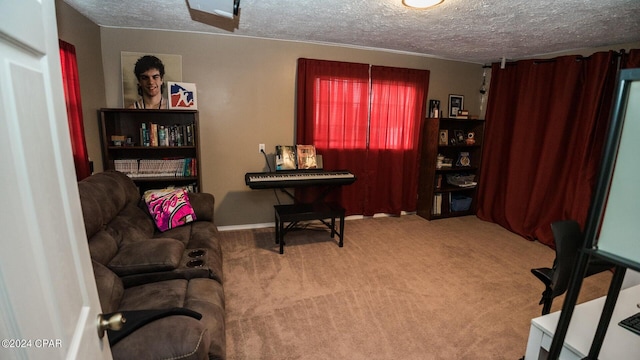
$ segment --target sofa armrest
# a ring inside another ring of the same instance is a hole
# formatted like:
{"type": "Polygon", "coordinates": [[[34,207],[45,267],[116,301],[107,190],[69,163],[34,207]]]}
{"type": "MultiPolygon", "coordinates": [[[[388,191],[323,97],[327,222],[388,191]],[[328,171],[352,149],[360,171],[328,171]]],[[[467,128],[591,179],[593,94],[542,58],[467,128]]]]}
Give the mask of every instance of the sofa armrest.
{"type": "Polygon", "coordinates": [[[121,247],[115,257],[111,260],[107,266],[115,273],[119,276],[147,273],[162,271],[169,271],[177,268],[180,264],[184,250],[184,244],[178,240],[167,238],[151,238],[146,240],[129,243],[121,247]]]}
{"type": "Polygon", "coordinates": [[[103,316],[107,319],[116,314],[121,314],[123,318],[123,322],[122,327],[118,330],[107,330],[110,345],[112,346],[141,327],[154,321],[165,317],[174,315],[187,316],[200,320],[203,316],[199,313],[185,308],[172,308],[168,309],[140,310],[120,311],[116,313],[104,314],[103,316]]]}
{"type": "Polygon", "coordinates": [[[195,213],[197,220],[202,221],[207,221],[214,222],[214,211],[215,199],[213,195],[208,193],[192,193],[188,193],[189,201],[195,213]]]}

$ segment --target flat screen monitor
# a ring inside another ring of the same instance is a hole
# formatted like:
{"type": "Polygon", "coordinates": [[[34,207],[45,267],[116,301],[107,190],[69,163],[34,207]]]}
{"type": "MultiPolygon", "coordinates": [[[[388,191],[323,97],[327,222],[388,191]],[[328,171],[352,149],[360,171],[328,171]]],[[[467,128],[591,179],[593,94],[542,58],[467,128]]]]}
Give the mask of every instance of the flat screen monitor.
{"type": "MultiPolygon", "coordinates": [[[[594,235],[592,249],[594,253],[630,268],[640,271],[640,69],[626,69],[620,71],[613,107],[610,126],[603,155],[603,159],[597,186],[595,191],[592,212],[587,227],[592,226],[591,231],[594,235]]],[[[589,229],[586,229],[587,239],[589,235],[589,229]]]]}

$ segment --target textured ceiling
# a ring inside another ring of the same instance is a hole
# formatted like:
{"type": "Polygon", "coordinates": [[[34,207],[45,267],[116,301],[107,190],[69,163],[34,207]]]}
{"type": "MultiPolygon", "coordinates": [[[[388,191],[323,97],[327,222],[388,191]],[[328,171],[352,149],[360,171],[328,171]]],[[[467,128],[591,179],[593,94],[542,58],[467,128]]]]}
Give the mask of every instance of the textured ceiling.
{"type": "Polygon", "coordinates": [[[640,0],[446,0],[441,4],[428,10],[412,10],[402,5],[400,0],[241,0],[239,17],[228,19],[190,9],[187,0],[62,0],[100,26],[205,32],[265,38],[348,45],[415,53],[447,59],[486,64],[499,61],[503,57],[512,60],[528,58],[570,50],[615,45],[640,41],[640,0]]]}

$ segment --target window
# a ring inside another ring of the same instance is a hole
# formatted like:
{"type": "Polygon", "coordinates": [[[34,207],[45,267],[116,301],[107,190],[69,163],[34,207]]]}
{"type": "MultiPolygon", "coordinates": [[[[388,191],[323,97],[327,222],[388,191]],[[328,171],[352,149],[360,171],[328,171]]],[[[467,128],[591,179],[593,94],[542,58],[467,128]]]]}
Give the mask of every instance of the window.
{"type": "Polygon", "coordinates": [[[321,76],[315,79],[314,89],[313,110],[314,114],[313,139],[314,145],[319,149],[367,149],[368,123],[368,107],[369,87],[368,79],[348,78],[321,76]]]}
{"type": "Polygon", "coordinates": [[[358,179],[354,185],[344,189],[341,200],[348,213],[370,215],[381,212],[399,214],[402,210],[414,211],[416,207],[418,139],[420,125],[426,111],[425,101],[427,92],[429,72],[425,70],[405,69],[321,60],[298,59],[297,144],[313,144],[322,156],[326,170],[346,169],[356,174],[358,179]]]}

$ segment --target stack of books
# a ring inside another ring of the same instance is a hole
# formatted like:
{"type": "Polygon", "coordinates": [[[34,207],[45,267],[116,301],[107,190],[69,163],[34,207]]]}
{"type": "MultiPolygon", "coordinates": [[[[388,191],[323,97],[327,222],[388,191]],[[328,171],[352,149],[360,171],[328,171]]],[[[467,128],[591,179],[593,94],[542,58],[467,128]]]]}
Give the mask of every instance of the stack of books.
{"type": "Polygon", "coordinates": [[[442,213],[442,193],[436,193],[434,196],[433,202],[432,215],[441,215],[442,213]]]}
{"type": "Polygon", "coordinates": [[[123,173],[132,178],[175,177],[188,177],[197,176],[197,166],[195,158],[179,158],[175,159],[118,159],[114,160],[114,166],[115,170],[123,173]]]}
{"type": "Polygon", "coordinates": [[[141,146],[151,146],[155,147],[160,146],[192,146],[195,144],[193,135],[194,133],[194,124],[182,125],[177,124],[170,126],[159,125],[155,123],[141,124],[140,132],[141,146]]]}

